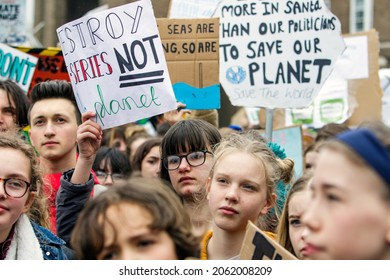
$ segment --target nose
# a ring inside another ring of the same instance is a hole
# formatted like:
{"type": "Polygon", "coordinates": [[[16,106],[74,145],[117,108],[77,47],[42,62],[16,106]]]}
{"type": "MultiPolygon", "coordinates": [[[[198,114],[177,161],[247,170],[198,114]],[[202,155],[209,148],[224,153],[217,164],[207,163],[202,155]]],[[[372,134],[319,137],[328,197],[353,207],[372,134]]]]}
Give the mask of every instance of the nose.
{"type": "Polygon", "coordinates": [[[318,210],[318,206],[315,201],[310,201],[306,209],[302,215],[301,220],[301,221],[305,227],[305,230],[306,234],[310,231],[315,231],[319,229],[320,227],[320,216],[318,210]]]}
{"type": "Polygon", "coordinates": [[[182,157],[181,160],[178,170],[181,171],[185,171],[190,169],[190,166],[188,162],[187,161],[186,157],[182,157]]]}
{"type": "Polygon", "coordinates": [[[110,174],[108,174],[106,179],[105,180],[104,185],[108,186],[112,186],[114,183],[112,179],[112,175],[110,174]]]}
{"type": "Polygon", "coordinates": [[[156,175],[156,177],[159,177],[160,175],[160,164],[156,164],[154,168],[155,168],[154,171],[154,172],[156,175]]]}
{"type": "Polygon", "coordinates": [[[122,251],[120,255],[119,253],[118,259],[121,260],[140,260],[144,259],[133,249],[126,246],[125,248],[122,248],[122,251]]]}
{"type": "Polygon", "coordinates": [[[310,229],[306,226],[304,226],[302,230],[300,239],[303,239],[301,240],[306,241],[308,236],[309,236],[310,232],[310,229]]]}
{"type": "Polygon", "coordinates": [[[225,200],[227,200],[231,202],[235,202],[235,203],[239,201],[238,186],[232,185],[231,184],[227,191],[225,195],[225,200]]]}
{"type": "Polygon", "coordinates": [[[1,187],[0,188],[0,199],[1,197],[5,197],[8,195],[5,193],[5,189],[4,182],[2,179],[0,182],[1,187]]]}
{"type": "Polygon", "coordinates": [[[55,132],[53,124],[51,122],[47,122],[44,133],[46,137],[52,136],[55,135],[55,132]]]}

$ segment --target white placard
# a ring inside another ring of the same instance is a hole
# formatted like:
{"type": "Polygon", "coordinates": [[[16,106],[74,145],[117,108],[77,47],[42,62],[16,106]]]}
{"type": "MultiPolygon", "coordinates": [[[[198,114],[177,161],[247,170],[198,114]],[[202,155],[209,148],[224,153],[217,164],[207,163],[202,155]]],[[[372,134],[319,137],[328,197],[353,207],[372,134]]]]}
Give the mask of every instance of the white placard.
{"type": "Polygon", "coordinates": [[[304,128],[309,127],[320,128],[329,123],[343,123],[351,116],[352,112],[351,113],[348,97],[348,80],[337,78],[332,73],[328,80],[327,80],[312,104],[309,107],[300,109],[287,109],[285,115],[285,122],[287,126],[301,124],[304,128]]]}
{"type": "Polygon", "coordinates": [[[169,18],[207,18],[212,17],[215,11],[218,4],[221,0],[171,0],[170,3],[169,18]]]}
{"type": "Polygon", "coordinates": [[[334,69],[334,73],[336,77],[347,79],[364,79],[369,77],[369,71],[368,48],[368,36],[355,36],[353,37],[344,37],[344,41],[346,45],[346,48],[342,55],[336,62],[334,69]]]}
{"type": "Polygon", "coordinates": [[[300,1],[293,1],[281,0],[277,1],[233,0],[223,0],[217,8],[215,16],[220,17],[220,81],[234,106],[277,108],[300,108],[309,106],[316,96],[332,70],[335,62],[345,48],[339,21],[328,9],[322,0],[300,1]]]}
{"type": "Polygon", "coordinates": [[[57,29],[59,39],[68,71],[77,100],[80,112],[93,111],[97,114],[96,121],[105,129],[146,118],[176,109],[176,103],[155,18],[150,0],[142,0],[86,16],[66,24],[57,29]]]}
{"type": "Polygon", "coordinates": [[[390,126],[390,68],[385,68],[387,69],[380,69],[379,71],[379,75],[381,87],[383,91],[382,104],[382,119],[385,124],[389,126],[390,126]]]}
{"type": "Polygon", "coordinates": [[[33,28],[28,20],[31,12],[26,10],[27,6],[26,0],[0,0],[0,42],[5,44],[18,46],[23,45],[28,41],[28,32],[33,28]]]}

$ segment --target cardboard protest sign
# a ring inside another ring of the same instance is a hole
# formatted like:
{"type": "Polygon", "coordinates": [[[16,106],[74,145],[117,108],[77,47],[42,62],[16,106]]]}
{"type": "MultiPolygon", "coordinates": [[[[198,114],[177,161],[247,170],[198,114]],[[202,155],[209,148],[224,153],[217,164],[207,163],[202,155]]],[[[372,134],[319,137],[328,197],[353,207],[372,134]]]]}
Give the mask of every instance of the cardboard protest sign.
{"type": "Polygon", "coordinates": [[[220,0],[185,0],[187,1],[179,0],[171,0],[168,13],[168,18],[207,18],[211,17],[214,13],[217,6],[220,0]]]}
{"type": "Polygon", "coordinates": [[[155,18],[150,0],[142,0],[86,16],[66,24],[57,29],[57,33],[79,108],[81,112],[92,111],[97,113],[96,121],[105,129],[146,118],[176,109],[176,103],[155,18]]]}
{"type": "Polygon", "coordinates": [[[351,34],[346,34],[345,37],[349,39],[351,37],[358,37],[365,36],[367,43],[367,55],[361,58],[361,67],[364,67],[364,57],[368,58],[368,76],[362,76],[348,80],[348,89],[350,102],[350,106],[354,106],[352,114],[347,121],[348,125],[353,126],[361,124],[361,122],[368,120],[382,120],[382,99],[383,93],[380,84],[379,73],[379,34],[374,30],[370,30],[370,31],[351,34]]]}
{"type": "Polygon", "coordinates": [[[38,59],[35,57],[8,46],[0,43],[0,79],[4,80],[6,79],[10,79],[14,81],[27,93],[29,86],[31,82],[38,59]]]}
{"type": "Polygon", "coordinates": [[[219,19],[213,18],[208,19],[157,19],[158,26],[167,63],[175,95],[177,100],[185,104],[187,109],[220,109],[220,103],[219,64],[219,19]]]}
{"type": "Polygon", "coordinates": [[[341,54],[345,47],[341,34],[340,21],[329,11],[322,0],[300,1],[253,1],[222,0],[219,5],[214,16],[220,17],[220,81],[232,104],[236,106],[275,108],[297,108],[309,106],[332,70],[337,57],[341,54]]]}
{"type": "Polygon", "coordinates": [[[31,82],[28,93],[38,83],[49,80],[65,80],[70,81],[70,78],[68,74],[62,52],[61,48],[37,48],[17,47],[17,49],[38,58],[38,60],[31,82]]]}
{"type": "Polygon", "coordinates": [[[240,260],[297,260],[297,258],[275,241],[268,236],[252,223],[253,222],[248,221],[246,232],[241,249],[240,254],[240,260]]]}

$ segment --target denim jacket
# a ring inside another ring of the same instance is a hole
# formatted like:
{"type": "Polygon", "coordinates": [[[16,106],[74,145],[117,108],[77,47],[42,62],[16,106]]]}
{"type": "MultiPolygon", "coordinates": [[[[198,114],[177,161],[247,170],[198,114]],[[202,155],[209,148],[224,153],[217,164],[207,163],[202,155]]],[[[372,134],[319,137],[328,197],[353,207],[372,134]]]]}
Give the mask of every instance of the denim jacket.
{"type": "Polygon", "coordinates": [[[70,260],[74,258],[73,251],[66,246],[64,241],[55,235],[47,229],[38,225],[37,223],[31,222],[33,229],[38,240],[43,254],[44,260],[70,260]]]}

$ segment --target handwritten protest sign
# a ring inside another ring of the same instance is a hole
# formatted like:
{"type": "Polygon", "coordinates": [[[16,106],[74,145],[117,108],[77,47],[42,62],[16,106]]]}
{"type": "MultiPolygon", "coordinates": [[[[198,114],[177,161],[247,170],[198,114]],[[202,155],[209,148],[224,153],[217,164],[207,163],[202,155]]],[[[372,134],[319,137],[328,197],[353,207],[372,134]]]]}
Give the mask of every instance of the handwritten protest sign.
{"type": "Polygon", "coordinates": [[[30,85],[28,93],[38,83],[49,80],[53,80],[57,79],[70,81],[70,80],[62,53],[62,50],[59,48],[35,48],[21,47],[17,47],[17,49],[38,58],[38,60],[30,85]]]}
{"type": "Polygon", "coordinates": [[[187,109],[220,109],[220,103],[219,64],[219,19],[215,18],[207,19],[158,19],[157,21],[170,76],[176,99],[185,104],[187,109]]]}
{"type": "Polygon", "coordinates": [[[96,120],[105,129],[146,118],[176,109],[176,103],[155,18],[150,0],[142,0],[83,17],[79,19],[66,24],[57,29],[57,33],[80,111],[84,112],[88,110],[96,112],[96,120]]]}
{"type": "Polygon", "coordinates": [[[26,42],[28,38],[27,31],[32,26],[28,26],[27,19],[27,0],[0,0],[0,42],[5,43],[11,45],[20,45],[26,42]]]}
{"type": "Polygon", "coordinates": [[[31,82],[38,59],[35,57],[8,46],[0,43],[0,79],[4,80],[6,79],[10,79],[14,81],[27,93],[29,86],[31,82]]]}
{"type": "Polygon", "coordinates": [[[348,80],[333,78],[333,72],[322,88],[312,104],[309,107],[300,109],[286,109],[285,120],[286,125],[301,124],[305,127],[310,127],[319,128],[329,123],[343,123],[350,117],[351,111],[348,102],[348,80]]]}
{"type": "Polygon", "coordinates": [[[246,232],[241,249],[240,254],[240,260],[297,260],[297,258],[275,241],[273,240],[258,228],[251,222],[249,220],[247,227],[246,232]]]}
{"type": "Polygon", "coordinates": [[[344,40],[347,47],[342,55],[336,62],[332,73],[325,83],[311,106],[303,109],[286,109],[286,125],[297,124],[301,124],[305,127],[310,126],[318,129],[328,123],[343,123],[347,121],[349,125],[357,125],[368,118],[377,120],[381,120],[381,107],[382,89],[381,91],[378,75],[378,36],[376,31],[372,30],[367,32],[344,35],[344,40]]]}
{"type": "Polygon", "coordinates": [[[220,17],[220,81],[232,104],[236,106],[275,108],[297,108],[309,106],[316,96],[321,87],[331,72],[337,58],[345,48],[338,19],[328,10],[322,0],[298,1],[281,0],[277,1],[253,1],[223,0],[218,7],[215,16],[220,17]]]}

